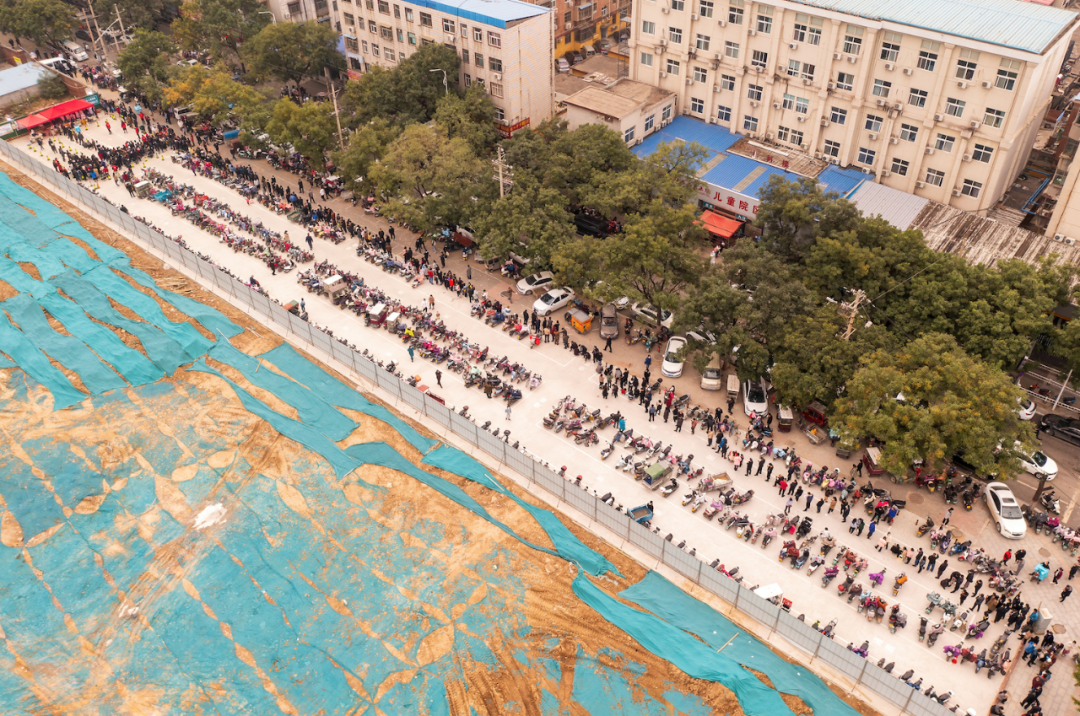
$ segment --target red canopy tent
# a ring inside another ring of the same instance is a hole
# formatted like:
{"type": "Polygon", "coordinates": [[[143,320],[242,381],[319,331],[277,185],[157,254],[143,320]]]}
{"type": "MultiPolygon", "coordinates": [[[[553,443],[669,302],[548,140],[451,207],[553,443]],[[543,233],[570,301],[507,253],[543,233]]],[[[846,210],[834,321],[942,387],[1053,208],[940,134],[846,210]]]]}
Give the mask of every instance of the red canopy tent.
{"type": "Polygon", "coordinates": [[[728,218],[714,212],[706,210],[701,214],[701,224],[709,233],[722,238],[730,238],[736,234],[742,227],[742,222],[734,219],[728,218]]]}
{"type": "Polygon", "coordinates": [[[24,129],[31,129],[51,121],[50,119],[45,117],[40,114],[32,114],[24,118],[17,120],[17,124],[24,129]]]}
{"type": "Polygon", "coordinates": [[[49,120],[54,120],[74,113],[93,108],[94,105],[87,101],[82,99],[75,99],[53,106],[37,113],[49,120]]]}

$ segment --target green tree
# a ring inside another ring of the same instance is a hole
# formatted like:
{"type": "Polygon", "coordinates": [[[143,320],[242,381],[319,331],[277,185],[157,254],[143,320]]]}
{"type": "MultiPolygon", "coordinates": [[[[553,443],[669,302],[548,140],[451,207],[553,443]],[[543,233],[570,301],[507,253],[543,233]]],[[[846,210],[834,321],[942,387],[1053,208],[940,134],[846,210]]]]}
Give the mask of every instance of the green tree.
{"type": "Polygon", "coordinates": [[[429,230],[444,224],[468,224],[477,213],[477,207],[486,205],[497,190],[491,176],[491,166],[476,156],[468,142],[460,138],[450,139],[443,129],[425,124],[413,124],[408,126],[387,150],[384,160],[371,169],[372,180],[387,199],[384,212],[403,218],[421,230],[429,230]]]}
{"type": "Polygon", "coordinates": [[[241,46],[248,38],[252,38],[273,21],[265,11],[265,5],[257,0],[189,0],[182,5],[181,16],[172,26],[173,37],[181,48],[188,50],[208,50],[229,62],[238,61],[241,46]]]}
{"type": "Polygon", "coordinates": [[[301,23],[282,22],[268,25],[244,43],[242,55],[256,74],[274,77],[284,82],[292,82],[298,87],[304,79],[322,75],[324,67],[344,67],[344,58],[336,48],[338,35],[330,23],[305,22],[301,23]]]}
{"type": "MultiPolygon", "coordinates": [[[[416,122],[426,122],[433,118],[440,103],[448,93],[443,84],[443,69],[446,73],[451,94],[457,94],[456,86],[460,61],[454,49],[441,43],[432,43],[421,47],[408,58],[391,69],[374,66],[357,80],[347,83],[341,102],[343,114],[350,116],[350,126],[361,126],[381,117],[400,127],[416,122]]],[[[475,93],[470,101],[468,90],[465,94],[467,112],[484,114],[488,111],[478,102],[475,93]]]]}
{"type": "Polygon", "coordinates": [[[31,39],[38,45],[49,43],[56,44],[71,37],[73,31],[77,26],[73,7],[59,0],[4,0],[0,5],[0,29],[13,35],[17,42],[22,36],[31,39]]]}
{"type": "Polygon", "coordinates": [[[169,68],[168,55],[174,52],[176,48],[168,37],[158,31],[147,31],[140,28],[135,32],[134,39],[124,49],[117,60],[117,65],[123,74],[127,85],[138,90],[147,96],[155,99],[163,97],[163,85],[167,81],[169,68]]]}
{"type": "Polygon", "coordinates": [[[1017,439],[1023,444],[1033,444],[1033,429],[1019,418],[1016,407],[1020,391],[1005,374],[966,354],[949,334],[929,333],[895,350],[879,350],[863,359],[862,365],[847,383],[844,396],[836,401],[831,423],[847,440],[868,436],[883,440],[882,466],[903,481],[912,463],[922,459],[926,468],[935,471],[942,469],[945,461],[960,449],[979,472],[1007,478],[1018,472],[1018,463],[1010,451],[998,452],[998,446],[1012,446],[1017,439]]]}
{"type": "MultiPolygon", "coordinates": [[[[516,181],[511,191],[477,216],[473,228],[480,239],[480,253],[485,258],[505,258],[510,251],[535,261],[537,266],[551,266],[553,256],[575,239],[575,228],[562,196],[557,192],[538,185],[532,177],[525,175],[516,181]]],[[[564,271],[563,275],[571,285],[582,285],[572,273],[564,271]]]]}
{"type": "Polygon", "coordinates": [[[760,191],[761,205],[754,222],[762,231],[762,243],[787,261],[801,262],[805,260],[818,237],[849,230],[858,224],[861,215],[851,202],[839,198],[835,192],[823,192],[814,179],[802,178],[797,182],[790,182],[774,175],[760,191]]]}
{"type": "Polygon", "coordinates": [[[491,151],[499,136],[495,126],[495,108],[488,95],[479,84],[474,84],[461,94],[453,93],[445,96],[438,101],[434,117],[435,122],[446,131],[451,139],[460,137],[469,143],[476,155],[484,155],[491,151]]]}
{"type": "Polygon", "coordinates": [[[40,97],[44,99],[55,100],[66,98],[68,95],[68,91],[63,79],[60,75],[51,74],[38,80],[37,84],[39,89],[40,97]]]}
{"type": "Polygon", "coordinates": [[[180,68],[171,79],[163,94],[165,102],[170,106],[193,105],[194,112],[211,123],[217,124],[231,114],[248,119],[263,110],[268,101],[267,95],[253,88],[233,80],[222,63],[210,70],[200,65],[180,68]]]}
{"type": "Polygon", "coordinates": [[[331,107],[326,102],[308,102],[298,105],[286,97],[276,102],[265,130],[275,143],[280,144],[286,143],[290,144],[316,167],[320,169],[325,166],[327,152],[336,142],[336,125],[331,107]]]}
{"type": "Polygon", "coordinates": [[[370,186],[369,178],[372,166],[383,158],[387,148],[400,134],[400,130],[390,124],[387,120],[379,118],[372,121],[355,131],[349,136],[347,147],[332,154],[332,158],[347,188],[355,192],[362,191],[370,186]]]}
{"type": "MultiPolygon", "coordinates": [[[[98,16],[98,23],[103,30],[116,19],[116,8],[118,8],[125,30],[140,28],[150,31],[155,30],[156,22],[161,18],[166,7],[177,7],[180,3],[174,0],[93,0],[94,11],[98,16]]],[[[119,25],[113,28],[119,33],[119,25]]]]}

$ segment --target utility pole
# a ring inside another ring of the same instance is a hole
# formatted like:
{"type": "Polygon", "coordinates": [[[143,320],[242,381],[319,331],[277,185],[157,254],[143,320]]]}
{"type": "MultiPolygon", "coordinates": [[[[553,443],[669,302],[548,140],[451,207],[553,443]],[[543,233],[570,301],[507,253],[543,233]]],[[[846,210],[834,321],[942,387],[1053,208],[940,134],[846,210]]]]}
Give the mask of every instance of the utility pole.
{"type": "MultiPolygon", "coordinates": [[[[118,6],[114,3],[114,10],[115,10],[120,29],[120,37],[125,36],[124,28],[118,6]]],[[[120,53],[119,41],[119,37],[113,40],[118,54],[120,53]]]]}
{"type": "Polygon", "coordinates": [[[500,191],[500,197],[504,197],[506,193],[513,186],[513,180],[512,167],[505,164],[505,153],[504,149],[501,145],[497,147],[497,158],[493,161],[498,171],[498,179],[500,191]]]}
{"type": "Polygon", "coordinates": [[[102,63],[107,59],[107,47],[105,44],[104,39],[97,21],[97,16],[93,9],[90,0],[87,0],[87,16],[93,21],[96,39],[92,44],[96,47],[99,42],[102,55],[102,63]]]}
{"type": "Polygon", "coordinates": [[[846,329],[841,337],[845,341],[849,340],[855,329],[854,323],[859,314],[858,307],[867,299],[864,290],[858,289],[853,292],[854,294],[852,301],[840,304],[840,314],[848,316],[848,323],[846,329]]]}
{"type": "Polygon", "coordinates": [[[339,139],[339,148],[344,151],[345,145],[342,129],[340,122],[340,118],[338,106],[336,100],[336,87],[332,82],[329,75],[328,68],[324,68],[324,74],[330,90],[335,116],[339,139]]]}

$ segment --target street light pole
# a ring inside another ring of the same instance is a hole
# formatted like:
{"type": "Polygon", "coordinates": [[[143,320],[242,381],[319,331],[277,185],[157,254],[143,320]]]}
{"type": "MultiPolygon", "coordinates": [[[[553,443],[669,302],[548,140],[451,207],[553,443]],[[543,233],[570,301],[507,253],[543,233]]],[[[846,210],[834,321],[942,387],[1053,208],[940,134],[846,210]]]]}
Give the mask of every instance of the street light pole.
{"type": "Polygon", "coordinates": [[[272,24],[276,24],[276,17],[273,12],[269,11],[259,11],[258,14],[269,14],[272,18],[272,24]]]}
{"type": "Polygon", "coordinates": [[[443,76],[444,91],[447,96],[448,94],[448,82],[447,75],[446,71],[440,68],[439,68],[429,70],[429,72],[442,72],[443,76]]]}

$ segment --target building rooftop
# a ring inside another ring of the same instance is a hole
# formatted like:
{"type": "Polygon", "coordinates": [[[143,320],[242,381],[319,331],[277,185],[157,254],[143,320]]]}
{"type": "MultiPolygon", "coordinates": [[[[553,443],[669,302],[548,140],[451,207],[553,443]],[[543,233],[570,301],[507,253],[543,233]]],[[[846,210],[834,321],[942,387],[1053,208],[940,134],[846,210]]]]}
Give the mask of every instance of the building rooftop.
{"type": "Polygon", "coordinates": [[[52,75],[50,70],[36,63],[29,63],[0,70],[0,97],[32,87],[42,78],[52,75]]]}
{"type": "Polygon", "coordinates": [[[593,86],[591,82],[568,73],[556,73],[553,82],[553,87],[556,97],[556,101],[562,101],[567,97],[587,87],[593,86]]]}
{"type": "Polygon", "coordinates": [[[434,10],[496,27],[505,28],[511,23],[551,12],[550,8],[546,8],[517,0],[459,0],[455,2],[436,2],[432,0],[407,0],[410,5],[429,8],[434,10]]]}
{"type": "Polygon", "coordinates": [[[650,107],[668,98],[673,97],[675,93],[649,84],[624,78],[611,85],[606,89],[619,96],[636,101],[646,107],[650,107]]]}
{"type": "Polygon", "coordinates": [[[622,119],[640,107],[642,102],[620,96],[601,87],[589,86],[562,100],[566,104],[582,108],[600,115],[622,119]]]}
{"type": "Polygon", "coordinates": [[[872,0],[792,0],[796,3],[875,20],[888,21],[1040,54],[1078,18],[1075,12],[1017,0],[872,0]]]}

